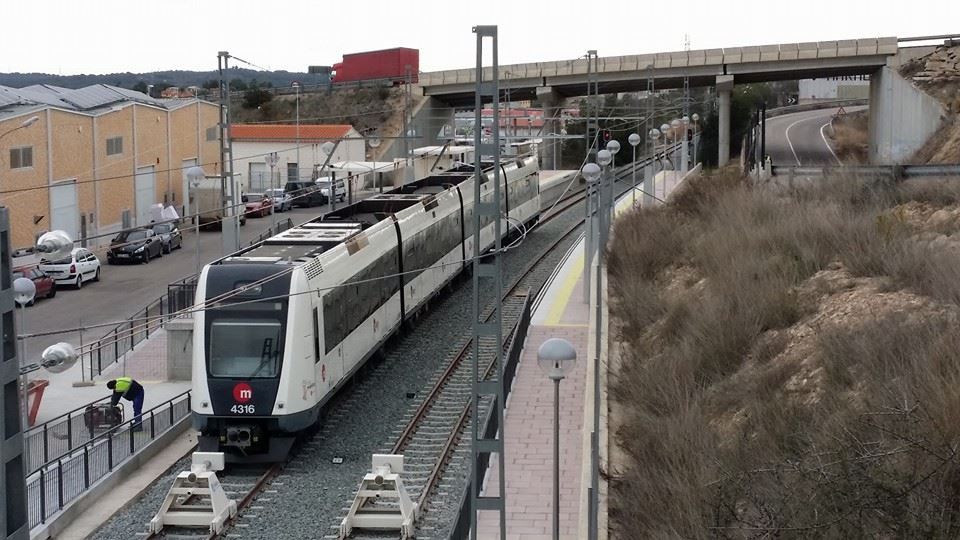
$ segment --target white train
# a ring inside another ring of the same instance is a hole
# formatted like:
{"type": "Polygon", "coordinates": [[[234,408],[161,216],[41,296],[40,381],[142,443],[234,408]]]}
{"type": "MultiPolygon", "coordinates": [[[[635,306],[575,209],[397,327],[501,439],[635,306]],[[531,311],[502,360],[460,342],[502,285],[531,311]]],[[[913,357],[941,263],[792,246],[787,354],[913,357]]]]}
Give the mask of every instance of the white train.
{"type": "MultiPolygon", "coordinates": [[[[296,434],[316,422],[325,403],[397,330],[467,266],[473,253],[474,180],[472,167],[461,167],[367,199],[319,217],[209,265],[201,273],[196,294],[197,305],[223,299],[194,315],[192,414],[194,426],[200,431],[200,451],[225,451],[229,461],[277,461],[287,454],[296,434]]],[[[501,229],[505,235],[538,220],[540,209],[537,158],[527,158],[502,163],[502,207],[506,210],[501,229]]],[[[494,244],[494,221],[482,223],[481,252],[494,244]]],[[[489,167],[483,175],[482,200],[492,199],[494,177],[489,167]]]]}

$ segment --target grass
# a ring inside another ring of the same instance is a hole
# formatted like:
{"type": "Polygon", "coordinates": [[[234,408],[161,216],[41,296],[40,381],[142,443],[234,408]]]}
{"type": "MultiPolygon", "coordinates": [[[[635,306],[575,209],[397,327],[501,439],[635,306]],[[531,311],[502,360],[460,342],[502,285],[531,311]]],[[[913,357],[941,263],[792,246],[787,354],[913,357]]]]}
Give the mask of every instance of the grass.
{"type": "Polygon", "coordinates": [[[667,207],[631,214],[618,221],[609,253],[612,307],[626,355],[610,391],[624,413],[615,440],[628,458],[612,484],[611,523],[616,538],[894,538],[952,538],[960,534],[960,277],[960,250],[921,240],[900,205],[912,200],[937,207],[957,204],[960,188],[941,182],[876,183],[839,178],[792,192],[752,186],[730,172],[695,181],[667,207]],[[859,305],[838,309],[827,322],[815,322],[830,295],[810,280],[827,269],[873,285],[836,287],[841,291],[856,289],[859,305]],[[796,331],[809,337],[797,342],[796,331]]]}
{"type": "Polygon", "coordinates": [[[832,147],[841,161],[848,164],[860,164],[867,163],[869,146],[868,133],[868,116],[866,111],[859,111],[834,119],[831,124],[831,138],[833,142],[832,147]]]}

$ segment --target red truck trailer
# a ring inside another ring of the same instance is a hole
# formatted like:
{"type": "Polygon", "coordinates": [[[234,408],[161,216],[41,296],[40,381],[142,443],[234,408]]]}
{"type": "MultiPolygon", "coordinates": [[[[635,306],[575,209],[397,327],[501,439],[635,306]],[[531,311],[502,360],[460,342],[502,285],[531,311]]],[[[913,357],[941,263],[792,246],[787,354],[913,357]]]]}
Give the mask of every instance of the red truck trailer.
{"type": "Polygon", "coordinates": [[[333,69],[334,73],[333,82],[341,82],[380,79],[390,79],[396,82],[404,82],[407,72],[407,66],[409,66],[410,80],[415,83],[418,79],[419,63],[419,50],[402,47],[375,51],[345,54],[341,63],[334,64],[333,69]]]}

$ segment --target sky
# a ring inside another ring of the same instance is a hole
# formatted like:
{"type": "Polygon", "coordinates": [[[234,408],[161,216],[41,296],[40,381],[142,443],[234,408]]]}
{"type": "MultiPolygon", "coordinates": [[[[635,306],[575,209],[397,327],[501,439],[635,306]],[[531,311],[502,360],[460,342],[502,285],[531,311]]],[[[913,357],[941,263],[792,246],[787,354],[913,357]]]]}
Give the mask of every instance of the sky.
{"type": "Polygon", "coordinates": [[[226,51],[263,69],[305,71],[308,65],[333,65],[346,53],[402,46],[420,49],[420,71],[473,67],[475,60],[474,25],[497,25],[500,64],[576,58],[595,48],[601,57],[682,50],[686,34],[693,49],[889,36],[904,37],[960,33],[960,0],[918,0],[911,2],[885,2],[881,0],[695,0],[664,2],[607,0],[603,2],[473,0],[450,2],[431,0],[275,0],[267,1],[237,0],[33,0],[19,9],[16,24],[10,16],[0,37],[0,72],[42,72],[65,75],[166,70],[211,70],[217,68],[217,51],[226,51]]]}

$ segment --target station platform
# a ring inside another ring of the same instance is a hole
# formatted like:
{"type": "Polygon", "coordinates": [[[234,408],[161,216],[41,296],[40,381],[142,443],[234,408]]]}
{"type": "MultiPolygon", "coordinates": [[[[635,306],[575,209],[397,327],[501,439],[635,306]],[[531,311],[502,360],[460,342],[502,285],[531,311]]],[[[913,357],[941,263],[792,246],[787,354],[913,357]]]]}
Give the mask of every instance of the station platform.
{"type": "MultiPolygon", "coordinates": [[[[124,359],[106,368],[102,375],[95,377],[93,386],[74,386],[74,382],[89,381],[89,367],[84,364],[82,371],[80,363],[61,373],[52,373],[42,370],[30,374],[29,380],[48,380],[49,384],[44,391],[34,426],[38,426],[81,406],[101,398],[107,397],[112,393],[105,386],[106,382],[120,376],[131,376],[145,387],[144,411],[157,406],[182,393],[190,388],[190,381],[170,381],[166,379],[167,361],[165,331],[160,330],[128,353],[124,359]]],[[[125,406],[130,410],[129,403],[124,401],[125,406]]]]}
{"type": "MultiPolygon", "coordinates": [[[[537,350],[545,340],[556,337],[568,340],[577,351],[577,360],[571,372],[560,384],[560,537],[567,539],[586,539],[589,502],[587,495],[591,477],[590,436],[592,429],[594,393],[593,372],[595,321],[592,315],[596,307],[584,293],[584,243],[582,238],[569,253],[547,288],[542,301],[533,314],[511,391],[506,403],[504,429],[506,520],[507,540],[548,540],[552,538],[553,508],[553,383],[537,364],[537,350]]],[[[600,431],[602,468],[606,468],[607,454],[606,409],[607,368],[606,349],[606,310],[604,310],[601,361],[601,424],[600,431]]],[[[655,197],[664,202],[684,179],[677,171],[663,171],[655,176],[655,197]]],[[[478,539],[499,539],[499,518],[496,512],[481,511],[478,520],[478,539]]],[[[499,490],[498,460],[492,458],[483,489],[484,494],[495,495],[499,490]]],[[[629,211],[634,202],[639,206],[644,197],[639,184],[635,194],[629,192],[618,199],[615,214],[629,211]]],[[[601,481],[600,496],[600,539],[606,538],[606,486],[601,481]]]]}

